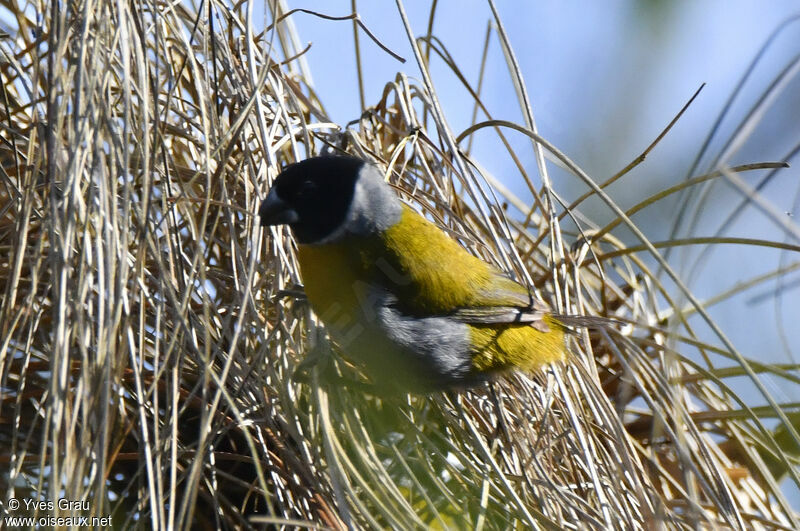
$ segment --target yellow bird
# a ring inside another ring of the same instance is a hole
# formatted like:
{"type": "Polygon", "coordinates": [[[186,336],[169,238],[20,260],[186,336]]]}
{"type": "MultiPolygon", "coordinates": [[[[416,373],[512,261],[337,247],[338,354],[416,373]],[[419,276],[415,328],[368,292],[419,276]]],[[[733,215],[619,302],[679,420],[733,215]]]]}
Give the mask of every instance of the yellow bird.
{"type": "Polygon", "coordinates": [[[494,267],[472,255],[433,224],[400,201],[375,166],[358,158],[346,156],[314,157],[287,167],[276,179],[258,212],[263,226],[288,224],[298,244],[298,260],[308,300],[332,339],[347,356],[363,366],[376,385],[418,392],[473,386],[508,368],[532,370],[565,357],[564,328],[542,303],[535,301],[527,289],[494,267]]]}

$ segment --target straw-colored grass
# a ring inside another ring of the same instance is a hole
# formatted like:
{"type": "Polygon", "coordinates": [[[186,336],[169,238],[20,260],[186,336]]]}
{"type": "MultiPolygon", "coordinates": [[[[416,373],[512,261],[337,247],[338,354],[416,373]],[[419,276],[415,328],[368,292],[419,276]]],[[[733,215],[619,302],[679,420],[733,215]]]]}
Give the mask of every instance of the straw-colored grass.
{"type": "MultiPolygon", "coordinates": [[[[281,2],[266,2],[276,23],[259,34],[252,21],[253,4],[190,4],[86,1],[2,5],[16,32],[0,42],[3,93],[0,108],[0,460],[3,515],[111,515],[119,528],[242,528],[287,525],[332,528],[657,528],[799,528],[800,520],[777,483],[783,475],[800,487],[792,449],[800,442],[786,411],[760,383],[764,374],[797,385],[797,368],[744,359],[665,260],[664,248],[690,243],[712,245],[727,239],[651,242],[591,177],[536,134],[528,100],[509,47],[509,79],[517,83],[524,112],[519,124],[492,121],[487,108],[476,114],[477,126],[460,134],[447,129],[433,81],[424,73],[418,83],[399,75],[360,120],[343,129],[327,120],[320,95],[306,84],[307,72],[289,14],[281,2]],[[517,275],[561,313],[614,318],[603,326],[576,329],[567,363],[533,375],[516,373],[468,392],[377,399],[330,343],[301,296],[293,242],[284,227],[261,231],[254,211],[280,167],[326,149],[345,150],[377,162],[404,199],[455,233],[470,251],[517,275]],[[528,203],[511,195],[468,154],[472,137],[528,135],[539,167],[517,166],[536,200],[528,203]],[[546,158],[567,168],[618,214],[612,226],[594,227],[575,203],[568,209],[550,187],[546,158]],[[11,510],[10,499],[87,500],[90,510],[11,510]],[[764,394],[766,406],[749,409],[725,383],[735,376],[748,377],[764,394]],[[621,223],[639,238],[637,246],[625,248],[610,231],[621,223]],[[699,313],[714,339],[699,339],[687,319],[699,313]],[[578,220],[582,233],[561,229],[565,218],[578,220]],[[773,416],[783,421],[776,432],[763,426],[773,416]],[[507,217],[502,202],[524,213],[507,217]]],[[[671,193],[739,175],[722,160],[712,171],[677,186],[671,193]]],[[[410,64],[439,59],[424,38],[410,64]]],[[[499,18],[491,38],[506,42],[499,18]]],[[[773,276],[796,269],[796,259],[773,276]]],[[[661,197],[643,198],[643,209],[661,197]]]]}

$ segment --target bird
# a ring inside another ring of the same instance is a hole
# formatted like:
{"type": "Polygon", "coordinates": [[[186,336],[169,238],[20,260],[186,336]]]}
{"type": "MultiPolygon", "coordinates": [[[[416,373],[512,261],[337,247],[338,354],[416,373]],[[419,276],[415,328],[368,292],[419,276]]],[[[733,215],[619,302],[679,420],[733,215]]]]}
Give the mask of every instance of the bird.
{"type": "Polygon", "coordinates": [[[362,368],[376,388],[414,393],[425,393],[475,387],[511,369],[532,371],[566,358],[565,327],[543,302],[536,300],[530,290],[494,266],[473,255],[431,221],[400,200],[375,164],[351,155],[319,155],[286,166],[275,179],[258,211],[262,227],[288,225],[297,245],[297,257],[305,295],[335,345],[344,356],[362,368]]]}

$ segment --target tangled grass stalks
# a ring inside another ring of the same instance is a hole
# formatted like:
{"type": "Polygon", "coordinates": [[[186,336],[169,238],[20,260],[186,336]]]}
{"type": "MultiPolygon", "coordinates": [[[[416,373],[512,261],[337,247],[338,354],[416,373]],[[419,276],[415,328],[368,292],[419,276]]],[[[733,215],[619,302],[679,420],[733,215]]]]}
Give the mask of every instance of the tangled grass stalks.
{"type": "MultiPolygon", "coordinates": [[[[665,260],[661,245],[650,242],[596,182],[536,133],[532,113],[519,125],[492,120],[475,87],[469,86],[488,120],[457,136],[449,130],[424,64],[431,51],[451,62],[442,44],[429,36],[415,41],[422,82],[399,75],[360,119],[344,129],[330,122],[309,78],[287,8],[280,2],[268,3],[270,26],[260,33],[253,28],[253,4],[188,4],[88,1],[2,5],[11,36],[2,40],[0,241],[0,451],[3,516],[11,515],[10,499],[88,501],[89,510],[39,507],[31,516],[112,515],[115,526],[148,528],[352,527],[375,528],[657,528],[799,528],[797,515],[778,484],[783,476],[800,486],[791,449],[800,445],[789,410],[766,393],[767,407],[747,407],[725,381],[743,375],[758,383],[765,373],[792,385],[799,383],[796,366],[777,366],[747,359],[735,349],[665,260]],[[512,374],[485,387],[459,393],[377,398],[358,385],[342,386],[337,377],[359,382],[361,375],[326,340],[323,330],[298,292],[301,283],[291,238],[281,227],[262,232],[253,213],[280,167],[324,150],[344,150],[378,162],[402,198],[445,227],[472,252],[516,275],[561,313],[612,319],[574,334],[569,362],[536,375],[512,374]],[[506,144],[535,200],[523,201],[506,190],[468,154],[473,135],[529,135],[542,179],[506,144]],[[640,239],[640,247],[624,246],[607,227],[592,226],[576,202],[567,210],[547,179],[545,154],[585,181],[640,239]],[[699,313],[716,335],[712,341],[699,338],[687,317],[699,313]],[[575,219],[584,230],[562,228],[565,219],[575,219]],[[772,416],[783,421],[776,431],[764,426],[772,416]]],[[[713,173],[694,177],[664,194],[749,171],[777,170],[781,164],[728,168],[722,161],[713,173]]]]}

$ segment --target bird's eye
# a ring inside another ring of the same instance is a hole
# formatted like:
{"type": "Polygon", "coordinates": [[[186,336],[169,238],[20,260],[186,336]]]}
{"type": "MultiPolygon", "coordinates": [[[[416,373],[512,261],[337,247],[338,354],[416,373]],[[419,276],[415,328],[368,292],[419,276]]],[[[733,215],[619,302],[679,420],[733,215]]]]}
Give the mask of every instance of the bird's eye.
{"type": "Polygon", "coordinates": [[[316,182],[309,180],[297,180],[293,181],[288,181],[281,183],[277,192],[280,198],[291,203],[297,202],[303,198],[316,193],[318,186],[316,182]]]}
{"type": "Polygon", "coordinates": [[[317,186],[315,182],[308,180],[302,183],[299,190],[299,194],[304,194],[316,190],[317,186]]]}

